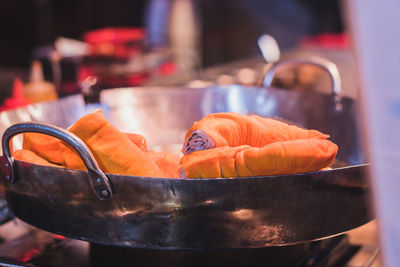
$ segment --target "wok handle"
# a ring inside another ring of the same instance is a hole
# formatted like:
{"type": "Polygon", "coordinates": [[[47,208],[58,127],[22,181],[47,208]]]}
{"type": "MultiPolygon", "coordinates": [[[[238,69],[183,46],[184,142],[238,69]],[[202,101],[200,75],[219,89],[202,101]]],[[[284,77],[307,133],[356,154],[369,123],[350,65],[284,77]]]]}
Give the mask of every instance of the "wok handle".
{"type": "Polygon", "coordinates": [[[277,70],[282,66],[295,65],[313,65],[318,67],[324,70],[329,74],[331,81],[332,88],[332,92],[335,97],[339,98],[342,88],[342,83],[339,71],[335,63],[325,58],[319,57],[309,57],[307,58],[291,59],[279,61],[272,64],[271,65],[266,74],[263,81],[263,85],[267,87],[271,86],[272,82],[277,70]]]}
{"type": "Polygon", "coordinates": [[[49,124],[30,122],[21,123],[15,124],[6,129],[2,138],[2,144],[3,154],[6,160],[5,167],[9,170],[9,174],[7,177],[11,182],[15,182],[14,165],[14,160],[10,151],[10,141],[12,137],[20,133],[31,132],[49,135],[59,139],[65,142],[73,148],[80,156],[88,170],[90,183],[93,190],[97,197],[102,200],[111,198],[113,195],[112,188],[110,182],[103,172],[100,169],[97,162],[89,149],[83,141],[75,135],[61,128],[49,124]]]}

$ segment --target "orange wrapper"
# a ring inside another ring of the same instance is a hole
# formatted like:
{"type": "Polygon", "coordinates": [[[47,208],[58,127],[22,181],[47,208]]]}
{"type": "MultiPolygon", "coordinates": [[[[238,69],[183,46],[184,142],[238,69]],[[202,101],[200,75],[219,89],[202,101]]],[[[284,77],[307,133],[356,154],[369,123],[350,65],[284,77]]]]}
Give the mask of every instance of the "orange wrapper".
{"type": "Polygon", "coordinates": [[[83,117],[68,129],[68,130],[78,136],[87,145],[94,155],[99,164],[101,169],[105,172],[116,174],[142,176],[159,177],[163,176],[162,172],[152,159],[148,156],[124,134],[115,128],[104,116],[100,109],[83,117]]]}
{"type": "Polygon", "coordinates": [[[27,162],[35,164],[40,165],[55,167],[60,167],[59,165],[53,164],[42,158],[33,152],[32,151],[21,149],[23,150],[17,150],[13,152],[13,157],[18,160],[27,162]]]}
{"type": "Polygon", "coordinates": [[[178,178],[180,177],[179,173],[180,165],[180,156],[178,155],[166,152],[157,152],[149,151],[145,153],[157,164],[157,165],[163,173],[162,178],[178,178]]]}
{"type": "Polygon", "coordinates": [[[231,113],[222,113],[210,114],[194,124],[187,134],[183,150],[185,154],[181,161],[186,177],[193,178],[239,177],[292,174],[319,170],[331,166],[336,156],[338,148],[335,144],[328,140],[329,136],[315,130],[308,130],[276,120],[269,118],[264,118],[254,115],[248,116],[230,112],[231,113]]]}
{"type": "Polygon", "coordinates": [[[248,145],[254,147],[262,147],[271,143],[282,141],[299,139],[318,138],[326,139],[330,136],[315,130],[308,130],[273,119],[269,118],[265,118],[255,115],[244,115],[232,112],[228,113],[215,113],[206,116],[199,121],[195,122],[191,128],[187,133],[185,137],[185,141],[182,152],[186,154],[199,150],[203,150],[217,147],[226,146],[237,147],[235,146],[248,145]]]}

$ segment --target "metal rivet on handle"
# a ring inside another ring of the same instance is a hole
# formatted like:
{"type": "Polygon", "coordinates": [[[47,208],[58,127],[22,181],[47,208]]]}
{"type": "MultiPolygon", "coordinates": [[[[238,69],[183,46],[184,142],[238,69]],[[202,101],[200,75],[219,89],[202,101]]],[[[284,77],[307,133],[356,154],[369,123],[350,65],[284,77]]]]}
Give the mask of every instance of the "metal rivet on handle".
{"type": "Polygon", "coordinates": [[[96,180],[96,184],[99,185],[101,185],[101,178],[97,178],[96,180]]]}
{"type": "Polygon", "coordinates": [[[9,163],[5,163],[5,167],[9,167],[9,163]]]}
{"type": "Polygon", "coordinates": [[[104,189],[101,193],[103,197],[104,195],[104,197],[108,196],[108,192],[105,190],[104,189]]]}

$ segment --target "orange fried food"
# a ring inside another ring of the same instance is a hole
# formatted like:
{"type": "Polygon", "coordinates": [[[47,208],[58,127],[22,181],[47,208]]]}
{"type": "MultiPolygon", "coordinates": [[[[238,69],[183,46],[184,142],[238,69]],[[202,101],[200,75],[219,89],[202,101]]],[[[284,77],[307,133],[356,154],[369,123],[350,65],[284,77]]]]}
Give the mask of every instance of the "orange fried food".
{"type": "Polygon", "coordinates": [[[143,151],[137,146],[124,134],[115,128],[104,116],[100,109],[83,117],[68,129],[68,130],[78,136],[87,145],[94,155],[99,164],[100,168],[105,172],[124,175],[130,175],[156,177],[161,177],[163,173],[154,161],[143,151]]]}
{"type": "Polygon", "coordinates": [[[87,170],[83,162],[77,153],[64,142],[54,137],[48,135],[37,133],[23,133],[23,149],[32,151],[39,156],[48,161],[71,169],[78,169],[87,170]]]}
{"type": "Polygon", "coordinates": [[[178,178],[180,177],[179,173],[180,165],[180,156],[172,153],[166,152],[159,152],[147,151],[146,154],[155,162],[162,172],[163,174],[160,178],[178,178]]]}
{"type": "Polygon", "coordinates": [[[13,152],[13,156],[15,159],[23,161],[28,162],[39,165],[49,166],[56,167],[60,167],[59,165],[53,164],[42,158],[33,152],[28,150],[21,149],[13,152]]]}
{"type": "Polygon", "coordinates": [[[280,141],[300,139],[317,138],[327,139],[329,136],[315,130],[308,130],[273,119],[269,118],[265,118],[255,115],[244,115],[232,112],[227,113],[216,113],[207,115],[199,121],[195,122],[191,128],[187,133],[185,137],[185,142],[183,148],[183,153],[188,154],[195,151],[208,149],[216,147],[227,146],[234,147],[244,145],[249,145],[253,147],[262,147],[271,143],[280,141]]]}
{"type": "Polygon", "coordinates": [[[227,178],[236,177],[240,177],[236,164],[236,154],[244,150],[252,148],[250,146],[244,145],[245,146],[234,147],[230,147],[226,146],[205,150],[196,151],[188,155],[183,156],[180,162],[185,173],[185,178],[218,178],[223,177],[227,178]]]}
{"type": "Polygon", "coordinates": [[[305,129],[269,118],[264,118],[254,115],[248,116],[230,112],[231,113],[222,113],[210,114],[194,124],[187,134],[183,150],[186,155],[180,160],[187,178],[203,178],[236,177],[292,174],[319,170],[331,166],[336,156],[338,148],[335,144],[328,140],[329,136],[318,131],[305,129]]]}
{"type": "MultiPolygon", "coordinates": [[[[53,137],[48,135],[37,133],[23,133],[23,147],[25,150],[29,150],[35,153],[39,156],[50,162],[72,169],[76,169],[87,170],[83,162],[77,153],[64,142],[59,139],[53,137]]],[[[147,148],[145,139],[142,135],[133,133],[124,133],[130,141],[139,147],[142,151],[146,151],[147,148]]]]}
{"type": "MultiPolygon", "coordinates": [[[[100,110],[83,117],[68,129],[76,135],[89,147],[103,171],[109,173],[129,175],[163,177],[165,176],[156,163],[150,156],[145,153],[146,149],[146,142],[143,136],[139,134],[127,133],[123,133],[117,130],[104,116],[100,110]]],[[[86,170],[85,165],[77,153],[64,142],[56,138],[47,135],[35,133],[24,133],[23,149],[32,151],[48,162],[57,164],[70,169],[79,169],[86,170]]]]}
{"type": "Polygon", "coordinates": [[[131,133],[124,133],[128,138],[130,141],[134,143],[137,147],[143,151],[147,151],[147,144],[145,138],[141,134],[131,133]]]}
{"type": "Polygon", "coordinates": [[[331,165],[335,158],[338,149],[336,145],[328,140],[316,138],[296,140],[292,140],[272,143],[261,148],[255,148],[247,145],[236,147],[230,147],[226,146],[202,151],[197,151],[183,157],[181,163],[184,170],[186,178],[218,178],[222,177],[226,178],[235,177],[261,176],[272,175],[293,174],[312,171],[316,171],[331,165]]]}
{"type": "Polygon", "coordinates": [[[261,148],[253,148],[237,153],[235,157],[238,172],[240,177],[247,176],[276,175],[289,174],[293,174],[319,170],[332,164],[336,156],[338,148],[337,145],[328,140],[316,138],[291,140],[273,143],[261,148]]]}

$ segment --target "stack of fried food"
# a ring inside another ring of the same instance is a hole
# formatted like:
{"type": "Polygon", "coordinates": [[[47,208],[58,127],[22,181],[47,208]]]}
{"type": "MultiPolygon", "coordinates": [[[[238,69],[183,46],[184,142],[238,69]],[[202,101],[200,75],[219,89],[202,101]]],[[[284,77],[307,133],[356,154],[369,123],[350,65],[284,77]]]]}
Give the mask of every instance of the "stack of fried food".
{"type": "MultiPolygon", "coordinates": [[[[150,177],[157,177],[168,178],[179,177],[179,155],[163,152],[147,151],[145,138],[139,134],[123,133],[116,129],[104,116],[100,109],[92,113],[84,116],[67,130],[79,137],[86,144],[93,154],[103,172],[124,175],[130,175],[150,177]]],[[[36,133],[24,133],[23,140],[23,149],[14,152],[13,156],[17,159],[43,165],[64,167],[65,168],[86,170],[84,163],[76,152],[64,142],[56,138],[47,135],[36,133]]]]}
{"type": "MultiPolygon", "coordinates": [[[[103,171],[107,173],[149,177],[174,178],[223,178],[292,174],[320,170],[330,166],[336,157],[338,147],[328,139],[330,136],[315,130],[308,130],[276,120],[269,118],[264,118],[254,115],[244,115],[232,112],[211,114],[194,123],[186,135],[182,151],[184,156],[165,152],[155,152],[147,150],[145,137],[138,134],[120,132],[105,118],[100,109],[83,117],[67,130],[79,137],[89,147],[103,171]]],[[[14,158],[36,164],[57,167],[86,170],[85,166],[76,152],[62,141],[53,137],[36,133],[24,133],[23,149],[13,152],[14,158]]]]}

